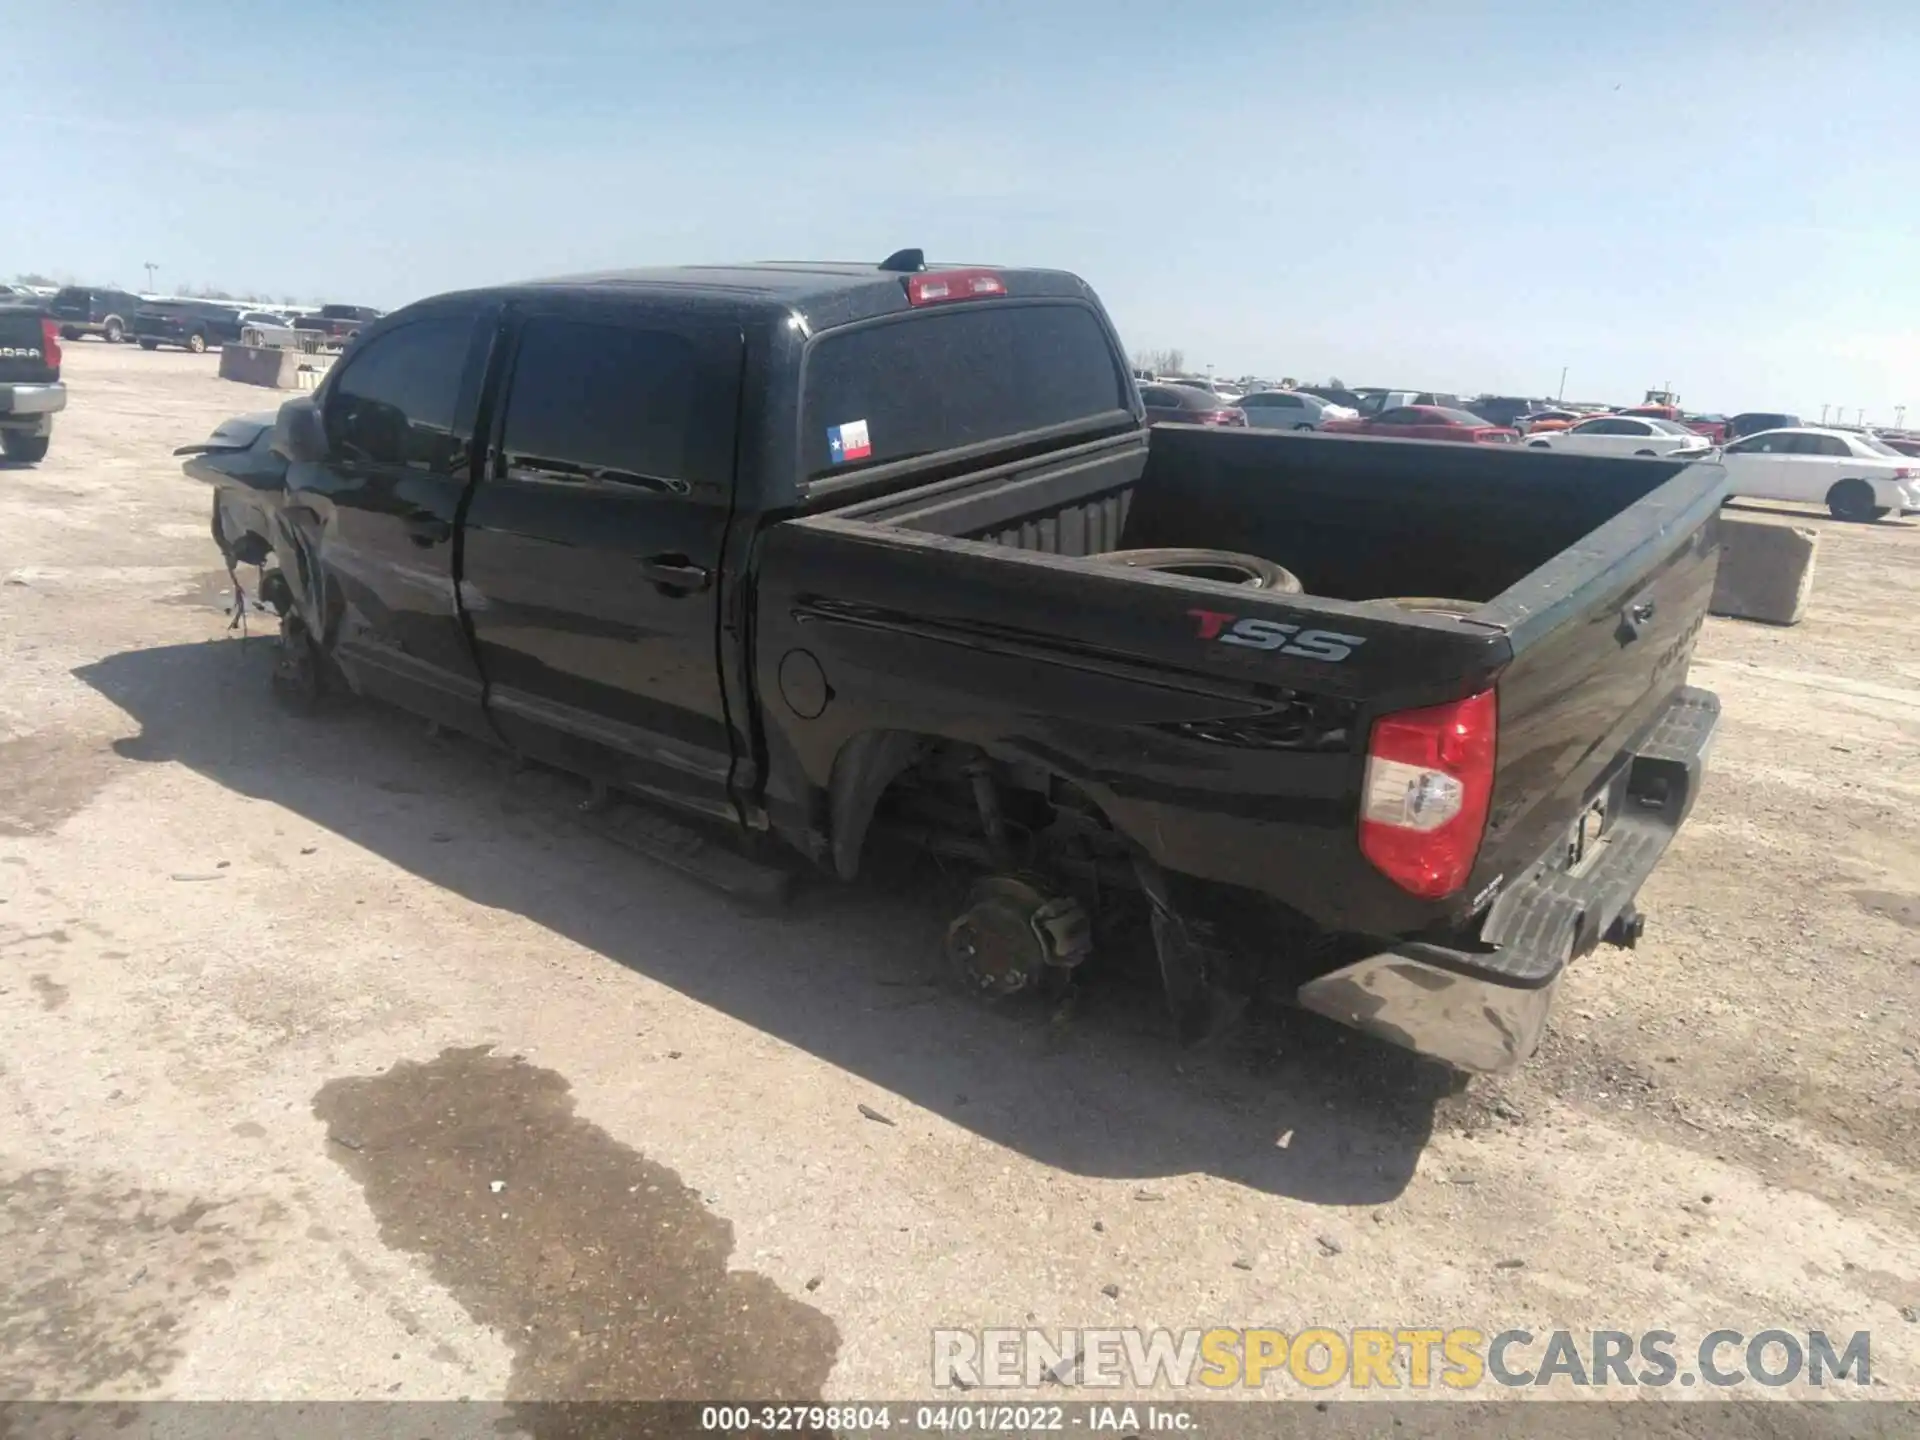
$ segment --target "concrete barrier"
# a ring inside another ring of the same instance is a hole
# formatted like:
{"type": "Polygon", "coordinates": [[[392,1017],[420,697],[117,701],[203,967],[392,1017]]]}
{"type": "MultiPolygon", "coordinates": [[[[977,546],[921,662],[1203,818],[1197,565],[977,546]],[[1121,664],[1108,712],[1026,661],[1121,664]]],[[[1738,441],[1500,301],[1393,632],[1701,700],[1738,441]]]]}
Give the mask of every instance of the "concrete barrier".
{"type": "Polygon", "coordinates": [[[1812,591],[1818,537],[1815,530],[1732,517],[1723,513],[1720,518],[1722,549],[1710,610],[1716,616],[1754,620],[1777,625],[1794,625],[1802,620],[1812,591]]]}
{"type": "Polygon", "coordinates": [[[272,347],[253,347],[236,344],[225,344],[222,348],[219,372],[221,378],[274,388],[297,388],[300,357],[299,352],[272,347]]]}

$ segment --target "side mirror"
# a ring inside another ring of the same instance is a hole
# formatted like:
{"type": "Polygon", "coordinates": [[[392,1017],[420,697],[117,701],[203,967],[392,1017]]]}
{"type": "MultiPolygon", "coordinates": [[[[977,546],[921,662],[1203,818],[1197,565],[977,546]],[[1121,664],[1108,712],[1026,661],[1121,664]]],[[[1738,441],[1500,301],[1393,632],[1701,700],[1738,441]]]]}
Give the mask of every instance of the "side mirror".
{"type": "Polygon", "coordinates": [[[320,409],[311,398],[300,397],[285,401],[278,413],[270,446],[273,452],[292,463],[310,463],[324,460],[328,454],[328,445],[320,409]]]}

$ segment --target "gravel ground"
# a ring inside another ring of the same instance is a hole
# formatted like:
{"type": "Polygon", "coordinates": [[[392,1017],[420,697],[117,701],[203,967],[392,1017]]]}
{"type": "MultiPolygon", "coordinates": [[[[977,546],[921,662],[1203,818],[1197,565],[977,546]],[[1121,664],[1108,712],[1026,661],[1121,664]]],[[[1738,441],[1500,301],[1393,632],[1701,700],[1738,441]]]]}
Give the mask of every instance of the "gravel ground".
{"type": "Polygon", "coordinates": [[[1073,1016],[978,1011],[936,983],[948,882],[912,868],[851,890],[810,889],[788,916],[754,914],[596,837],[545,784],[388,712],[295,722],[268,701],[266,625],[230,636],[204,492],[168,451],[280,396],[214,379],[217,358],[69,344],[71,400],[45,464],[0,474],[0,1398],[536,1398],[749,1394],[903,1399],[926,1394],[935,1326],[1274,1325],[1871,1332],[1875,1398],[1920,1398],[1920,1051],[1920,659],[1920,524],[1847,527],[1800,515],[1822,535],[1813,612],[1794,630],[1710,621],[1694,674],[1726,702],[1709,782],[1693,820],[1642,898],[1651,923],[1638,951],[1600,951],[1571,975],[1543,1052],[1518,1076],[1459,1089],[1421,1063],[1302,1015],[1264,1016],[1203,1055],[1173,1050],[1145,996],[1098,992],[1073,1016]]]}

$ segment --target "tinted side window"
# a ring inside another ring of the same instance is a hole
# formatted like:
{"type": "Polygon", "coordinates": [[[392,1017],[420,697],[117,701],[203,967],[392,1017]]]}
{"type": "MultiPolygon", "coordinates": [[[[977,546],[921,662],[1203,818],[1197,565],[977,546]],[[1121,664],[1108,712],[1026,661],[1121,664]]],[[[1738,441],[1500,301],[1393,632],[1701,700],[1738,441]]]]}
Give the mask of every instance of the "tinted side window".
{"type": "Polygon", "coordinates": [[[852,461],[884,462],[949,450],[1128,408],[1124,374],[1093,311],[1075,304],[962,305],[823,336],[808,355],[802,448],[805,470],[816,477],[852,461]]]}
{"type": "Polygon", "coordinates": [[[723,478],[699,474],[701,425],[725,424],[724,417],[700,416],[700,371],[695,344],[675,333],[572,320],[533,318],[521,332],[505,416],[503,451],[508,473],[591,476],[676,493],[687,493],[691,479],[723,478]]]}
{"type": "Polygon", "coordinates": [[[1140,393],[1144,404],[1157,408],[1165,408],[1177,406],[1177,398],[1163,387],[1142,387],[1140,393]]]}
{"type": "Polygon", "coordinates": [[[1838,436],[1819,435],[1802,437],[1808,444],[1806,453],[1828,456],[1848,457],[1852,453],[1846,442],[1838,436]]]}
{"type": "Polygon", "coordinates": [[[1389,425],[1414,425],[1428,423],[1428,418],[1416,410],[1402,407],[1384,411],[1376,417],[1377,423],[1389,425]]]}
{"type": "Polygon", "coordinates": [[[470,316],[428,318],[409,323],[373,339],[348,362],[326,403],[325,422],[330,447],[343,459],[365,463],[404,465],[449,475],[458,467],[464,449],[452,434],[459,388],[476,323],[470,316]]]}

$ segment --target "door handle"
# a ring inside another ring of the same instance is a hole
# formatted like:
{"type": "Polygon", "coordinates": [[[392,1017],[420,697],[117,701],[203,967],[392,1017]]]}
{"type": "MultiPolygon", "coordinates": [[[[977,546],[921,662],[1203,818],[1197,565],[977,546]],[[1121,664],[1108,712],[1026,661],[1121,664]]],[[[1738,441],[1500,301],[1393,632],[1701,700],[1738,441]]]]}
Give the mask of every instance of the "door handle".
{"type": "Polygon", "coordinates": [[[451,522],[430,513],[420,512],[408,516],[404,523],[409,540],[418,547],[427,548],[449,541],[452,534],[451,522]]]}
{"type": "Polygon", "coordinates": [[[684,593],[697,593],[706,590],[712,581],[709,569],[692,564],[685,554],[672,553],[653,556],[642,560],[639,567],[641,575],[664,591],[684,593]]]}

